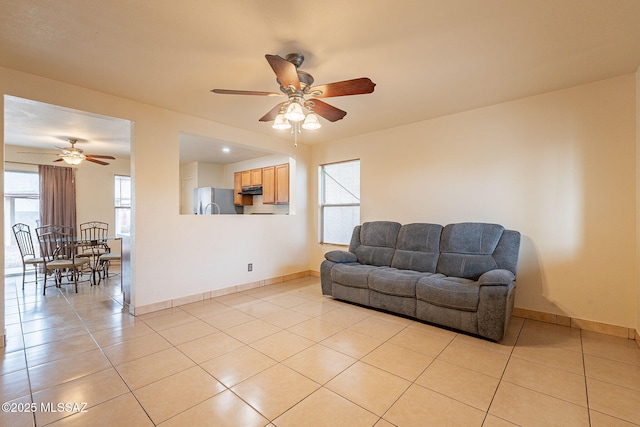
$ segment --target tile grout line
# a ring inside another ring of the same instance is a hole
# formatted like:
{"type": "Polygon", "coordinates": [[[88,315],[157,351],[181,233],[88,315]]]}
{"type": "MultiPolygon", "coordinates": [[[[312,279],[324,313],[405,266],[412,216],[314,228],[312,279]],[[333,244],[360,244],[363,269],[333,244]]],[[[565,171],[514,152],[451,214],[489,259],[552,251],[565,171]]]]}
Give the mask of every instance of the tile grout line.
{"type": "MultiPolygon", "coordinates": [[[[77,317],[82,324],[87,333],[105,358],[121,379],[129,391],[140,405],[140,406],[150,419],[149,415],[146,410],[139,401],[129,386],[116,368],[112,361],[108,358],[100,344],[96,340],[82,315],[77,310],[74,304],[72,304],[67,295],[58,288],[56,290],[65,301],[65,302],[77,317]]],[[[27,347],[24,341],[24,331],[22,337],[24,345],[25,362],[27,369],[27,373],[29,380],[31,402],[34,403],[33,394],[34,394],[31,387],[30,370],[31,368],[28,363],[26,356],[27,347]]],[[[48,387],[39,391],[43,391],[75,380],[93,374],[93,373],[78,378],[48,387]]],[[[115,399],[125,394],[113,397],[97,404],[96,406],[115,399]]],[[[36,411],[33,412],[33,418],[34,426],[38,426],[36,418],[36,411]]],[[[78,413],[70,413],[56,421],[76,415],[78,413]]],[[[110,293],[109,298],[122,306],[110,293]]],[[[22,327],[22,318],[21,320],[21,329],[22,327]]],[[[105,370],[97,371],[98,373],[105,370]]],[[[58,360],[64,360],[64,358],[58,360]]]]}
{"type": "Polygon", "coordinates": [[[579,330],[582,367],[583,376],[584,378],[585,394],[587,409],[587,417],[590,427],[592,424],[591,415],[591,411],[589,399],[589,393],[587,377],[586,366],[585,356],[584,349],[583,335],[582,330],[579,330]]]}
{"type": "MultiPolygon", "coordinates": [[[[308,349],[308,347],[297,352],[289,356],[282,361],[274,359],[267,354],[252,346],[251,343],[242,343],[246,346],[273,360],[278,365],[280,365],[287,369],[289,369],[317,384],[319,387],[309,394],[285,410],[280,414],[278,414],[275,418],[271,419],[265,414],[260,411],[232,390],[231,387],[227,387],[223,384],[228,390],[260,414],[271,423],[272,423],[278,418],[323,388],[331,393],[336,393],[325,387],[327,383],[345,371],[359,361],[366,364],[368,364],[361,359],[381,346],[391,338],[389,338],[361,357],[355,360],[355,362],[333,376],[333,377],[323,384],[316,381],[303,373],[294,370],[283,363],[283,362],[308,349]]],[[[353,325],[346,327],[341,326],[340,330],[335,332],[329,336],[324,338],[320,341],[310,340],[314,343],[311,347],[315,345],[320,345],[331,350],[336,351],[349,357],[353,357],[352,356],[330,348],[322,344],[323,341],[353,326],[353,325]]],[[[338,396],[361,408],[377,417],[378,417],[378,422],[383,418],[376,414],[343,396],[336,394],[338,396]]],[[[310,339],[293,331],[289,331],[289,329],[299,324],[298,322],[296,325],[293,325],[288,328],[284,328],[276,325],[281,330],[273,334],[268,335],[267,337],[283,331],[288,331],[303,338],[310,339]]],[[[248,380],[273,367],[271,366],[253,374],[249,377],[244,379],[236,385],[248,380]]],[[[330,310],[327,312],[323,312],[312,317],[312,319],[320,319],[321,316],[334,310],[330,310]]],[[[249,305],[268,301],[260,297],[258,302],[246,304],[249,305]]],[[[368,316],[355,323],[356,324],[372,316],[368,316]]],[[[290,309],[293,307],[281,307],[283,310],[290,309]]],[[[294,306],[302,305],[307,302],[303,302],[294,306]]],[[[229,306],[229,308],[238,309],[237,307],[229,306]]],[[[220,382],[215,376],[211,375],[215,379],[220,382]]],[[[394,336],[401,332],[399,330],[394,336]]],[[[406,329],[407,325],[402,330],[406,329]]],[[[263,319],[257,318],[255,318],[261,320],[263,319]]],[[[224,333],[226,331],[220,331],[224,333]]]]}
{"type": "MultiPolygon", "coordinates": [[[[75,309],[75,306],[72,306],[77,315],[80,317],[83,324],[87,330],[93,341],[98,347],[100,351],[105,358],[109,363],[115,372],[122,381],[125,386],[126,386],[130,393],[139,405],[154,426],[156,425],[153,421],[150,415],[147,410],[142,404],[129,385],[122,376],[121,374],[111,360],[107,355],[104,350],[102,346],[98,343],[94,336],[92,331],[88,327],[84,319],[75,309]]],[[[128,393],[124,393],[121,395],[115,396],[105,401],[99,403],[98,405],[102,404],[106,402],[111,401],[120,397],[128,393]]],[[[129,315],[129,313],[124,311],[124,304],[121,304],[110,295],[110,298],[115,301],[122,306],[123,312],[129,315]]],[[[69,414],[70,416],[75,414],[69,414]]]]}
{"type": "MultiPolygon", "coordinates": [[[[80,313],[76,310],[75,304],[74,306],[69,299],[65,294],[58,290],[65,299],[68,304],[79,319],[94,343],[96,344],[101,353],[109,363],[113,369],[122,381],[129,391],[129,392],[136,400],[151,422],[155,425],[147,411],[141,403],[133,392],[133,391],[124,379],[113,363],[106,354],[101,346],[94,337],[93,333],[88,326],[85,320],[80,313]]],[[[124,393],[121,395],[115,396],[97,404],[96,406],[118,398],[128,393],[124,393]]],[[[125,306],[119,302],[110,294],[110,299],[114,301],[123,307],[125,306]]],[[[78,414],[76,413],[70,413],[59,420],[78,414]]],[[[33,425],[37,427],[37,423],[33,425]]],[[[88,374],[87,376],[93,374],[88,374]]]]}
{"type": "MultiPolygon", "coordinates": [[[[491,406],[492,406],[498,391],[503,381],[504,375],[513,355],[513,352],[515,348],[526,323],[526,319],[524,319],[518,331],[517,336],[509,353],[509,356],[502,373],[497,386],[487,407],[483,421],[483,425],[486,422],[487,418],[490,413],[491,406]]],[[[503,418],[495,416],[505,421],[512,422],[508,420],[504,420],[503,418]]]]}
{"type": "MultiPolygon", "coordinates": [[[[214,397],[227,390],[259,414],[271,424],[275,419],[271,419],[265,414],[244,399],[228,386],[221,381],[217,377],[201,367],[199,363],[194,360],[174,345],[177,350],[205,372],[223,386],[225,390],[215,394],[214,397]]],[[[274,359],[270,356],[251,346],[251,343],[246,343],[241,341],[244,347],[248,347],[270,359],[276,363],[273,366],[267,367],[253,374],[249,377],[244,379],[236,385],[248,380],[273,367],[277,365],[282,365],[289,369],[291,369],[282,364],[282,362],[274,359]]],[[[263,320],[243,311],[238,308],[267,301],[262,298],[256,298],[256,302],[244,303],[234,306],[223,303],[225,302],[215,301],[221,304],[225,305],[231,309],[240,311],[254,318],[253,319],[231,327],[239,326],[250,322],[254,320],[263,320]]],[[[185,412],[201,404],[203,402],[200,402],[174,415],[167,420],[163,421],[164,422],[176,417],[185,412]]],[[[301,402],[303,400],[307,398],[318,390],[314,390],[313,392],[306,396],[299,402],[297,402],[292,406],[276,417],[277,418],[291,409],[301,402]]],[[[265,338],[288,329],[275,325],[273,325],[280,329],[279,331],[261,338],[265,338]]],[[[238,340],[223,330],[216,328],[219,331],[215,333],[222,333],[229,337],[238,340]]],[[[234,349],[229,352],[221,354],[211,359],[207,359],[207,361],[212,360],[225,354],[229,354],[234,349]]],[[[200,320],[203,319],[184,310],[182,310],[200,320]]],[[[284,310],[288,308],[285,307],[280,307],[284,310]]],[[[201,338],[197,338],[191,341],[194,341],[201,338]]],[[[213,396],[205,400],[210,400],[213,396]]],[[[321,384],[319,388],[323,388],[321,384]]]]}
{"type": "MultiPolygon", "coordinates": [[[[320,390],[324,389],[331,393],[335,394],[340,397],[379,418],[376,422],[377,424],[384,418],[346,397],[336,393],[326,387],[327,384],[341,374],[359,362],[372,366],[362,360],[365,357],[386,343],[391,338],[388,338],[371,350],[357,359],[355,358],[355,362],[344,368],[344,369],[337,373],[323,384],[319,384],[314,380],[303,373],[302,373],[295,370],[293,371],[320,385],[318,388],[298,402],[296,403],[272,420],[270,420],[272,423],[278,418],[320,390]]],[[[341,329],[326,337],[319,341],[315,341],[313,345],[319,345],[352,358],[354,357],[341,351],[323,345],[322,342],[346,330],[348,330],[355,325],[371,317],[370,315],[347,327],[344,327],[340,325],[341,329]]],[[[321,316],[337,309],[327,311],[313,317],[322,321],[321,316]]],[[[307,349],[304,349],[284,359],[286,360],[307,349]]],[[[289,369],[292,369],[281,362],[277,362],[289,369]]],[[[400,330],[392,336],[394,336],[401,332],[400,330]]],[[[406,329],[406,325],[402,330],[406,329]]],[[[369,335],[363,334],[364,335],[370,337],[369,335]]]]}
{"type": "MultiPolygon", "coordinates": [[[[34,402],[32,384],[30,371],[28,362],[26,342],[24,336],[22,312],[20,308],[20,304],[18,292],[16,286],[16,301],[17,301],[20,324],[21,339],[23,347],[23,352],[25,363],[25,370],[27,375],[27,379],[29,386],[29,394],[30,402],[33,406],[34,402]]],[[[32,411],[32,417],[33,425],[36,426],[36,411],[32,411]]],[[[37,290],[37,281],[35,284],[37,290]]]]}

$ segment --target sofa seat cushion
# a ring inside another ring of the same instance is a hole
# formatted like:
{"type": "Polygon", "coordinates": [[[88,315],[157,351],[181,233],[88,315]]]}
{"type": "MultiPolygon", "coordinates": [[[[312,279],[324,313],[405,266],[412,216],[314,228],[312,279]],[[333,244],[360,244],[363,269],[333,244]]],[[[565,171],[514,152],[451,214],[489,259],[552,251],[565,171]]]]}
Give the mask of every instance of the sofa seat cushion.
{"type": "Polygon", "coordinates": [[[437,306],[459,310],[468,311],[477,311],[479,299],[479,289],[478,282],[468,279],[438,275],[431,275],[433,276],[423,277],[416,283],[416,298],[437,306]]]}
{"type": "Polygon", "coordinates": [[[350,264],[337,264],[332,268],[331,273],[332,280],[336,283],[351,287],[363,288],[368,289],[369,274],[378,269],[384,269],[384,267],[378,267],[370,265],[364,265],[356,263],[350,264]]]}
{"type": "Polygon", "coordinates": [[[386,269],[380,269],[372,272],[369,277],[369,289],[383,294],[397,296],[415,298],[416,294],[415,288],[417,281],[426,275],[431,275],[428,273],[421,273],[408,270],[386,269]]]}

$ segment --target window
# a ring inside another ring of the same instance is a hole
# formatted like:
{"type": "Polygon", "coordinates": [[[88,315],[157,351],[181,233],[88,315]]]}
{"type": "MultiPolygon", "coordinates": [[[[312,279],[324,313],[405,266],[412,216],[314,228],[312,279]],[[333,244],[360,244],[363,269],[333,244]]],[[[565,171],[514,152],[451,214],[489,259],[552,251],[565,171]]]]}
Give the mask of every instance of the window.
{"type": "Polygon", "coordinates": [[[115,236],[130,235],[131,231],[131,179],[129,176],[115,175],[114,208],[115,206],[115,236]]]}
{"type": "Polygon", "coordinates": [[[345,162],[323,165],[319,167],[320,223],[320,243],[349,245],[354,227],[360,223],[360,160],[354,160],[345,162]]]}
{"type": "Polygon", "coordinates": [[[28,225],[31,230],[35,251],[39,253],[38,243],[36,239],[35,229],[38,225],[39,219],[39,177],[38,172],[22,171],[5,171],[4,192],[4,210],[5,214],[4,218],[5,248],[5,269],[9,271],[15,268],[19,268],[21,272],[22,263],[19,249],[13,235],[12,226],[17,223],[23,223],[28,225]]]}

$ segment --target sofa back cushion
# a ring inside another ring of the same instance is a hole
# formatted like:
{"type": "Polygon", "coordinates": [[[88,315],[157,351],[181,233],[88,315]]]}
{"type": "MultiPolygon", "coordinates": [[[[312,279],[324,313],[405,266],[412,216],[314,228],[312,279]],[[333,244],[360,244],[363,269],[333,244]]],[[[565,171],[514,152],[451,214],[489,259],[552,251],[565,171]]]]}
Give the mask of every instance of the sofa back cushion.
{"type": "Polygon", "coordinates": [[[396,250],[390,266],[399,269],[435,273],[439,257],[440,238],[443,228],[440,224],[418,223],[404,225],[400,228],[396,245],[396,250]]]}
{"type": "Polygon", "coordinates": [[[442,233],[440,245],[440,256],[437,267],[437,272],[445,275],[465,278],[476,280],[485,272],[497,268],[507,269],[515,273],[518,255],[520,236],[517,232],[506,230],[501,225],[482,223],[458,223],[445,226],[442,233]]]}
{"type": "Polygon", "coordinates": [[[395,250],[397,239],[401,224],[395,222],[385,221],[375,221],[373,222],[366,222],[354,229],[350,246],[350,251],[356,254],[359,263],[363,264],[379,266],[390,266],[395,250]]]}

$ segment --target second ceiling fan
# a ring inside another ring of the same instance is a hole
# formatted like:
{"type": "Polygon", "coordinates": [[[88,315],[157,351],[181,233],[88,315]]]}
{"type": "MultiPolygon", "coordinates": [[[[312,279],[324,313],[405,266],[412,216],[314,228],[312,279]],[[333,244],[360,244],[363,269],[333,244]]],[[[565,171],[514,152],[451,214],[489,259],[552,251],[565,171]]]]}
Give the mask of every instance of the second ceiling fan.
{"type": "Polygon", "coordinates": [[[364,77],[321,85],[313,86],[314,78],[308,73],[299,69],[305,57],[299,53],[292,53],[283,58],[276,55],[265,54],[266,59],[276,75],[277,82],[280,86],[280,92],[272,92],[220,89],[213,89],[212,92],[219,94],[252,95],[263,96],[279,96],[286,95],[289,99],[278,104],[258,120],[264,122],[274,121],[273,127],[277,129],[289,129],[292,121],[295,125],[301,123],[304,129],[316,129],[320,127],[316,114],[331,122],[341,120],[347,113],[319,99],[325,98],[373,93],[375,85],[369,78],[364,77]]]}
{"type": "Polygon", "coordinates": [[[100,159],[106,159],[115,160],[115,157],[108,155],[103,155],[85,154],[83,150],[75,147],[75,144],[80,141],[76,138],[69,138],[70,148],[58,147],[62,150],[62,154],[58,154],[59,158],[53,162],[65,161],[67,164],[76,165],[85,160],[94,163],[102,165],[108,165],[110,164],[100,159]]]}

